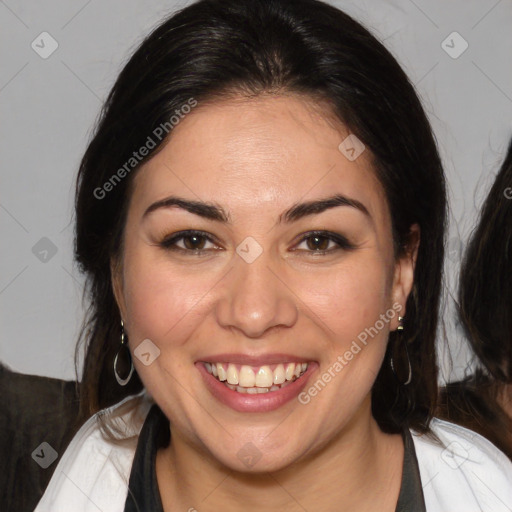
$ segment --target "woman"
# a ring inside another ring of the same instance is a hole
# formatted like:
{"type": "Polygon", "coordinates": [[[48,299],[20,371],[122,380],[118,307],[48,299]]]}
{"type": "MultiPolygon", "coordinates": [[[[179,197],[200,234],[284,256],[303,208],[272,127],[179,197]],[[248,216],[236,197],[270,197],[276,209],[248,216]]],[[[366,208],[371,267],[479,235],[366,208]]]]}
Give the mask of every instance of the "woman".
{"type": "Polygon", "coordinates": [[[82,384],[82,415],[91,416],[63,456],[37,510],[113,510],[281,510],[349,511],[466,510],[503,510],[512,503],[508,482],[512,477],[512,465],[492,444],[460,427],[431,419],[437,393],[434,349],[445,224],[445,183],[439,156],[427,119],[413,88],[395,60],[369,32],[339,10],[317,1],[210,0],[197,2],[168,19],[147,38],[122,71],[106,103],[101,120],[81,164],[77,190],[76,257],[89,278],[92,303],[82,384]]]}
{"type": "Polygon", "coordinates": [[[442,390],[439,415],[478,432],[490,440],[512,459],[512,243],[512,138],[506,156],[483,207],[479,222],[470,240],[461,269],[459,293],[459,316],[467,337],[479,361],[479,366],[474,374],[459,382],[450,383],[442,390]]]}

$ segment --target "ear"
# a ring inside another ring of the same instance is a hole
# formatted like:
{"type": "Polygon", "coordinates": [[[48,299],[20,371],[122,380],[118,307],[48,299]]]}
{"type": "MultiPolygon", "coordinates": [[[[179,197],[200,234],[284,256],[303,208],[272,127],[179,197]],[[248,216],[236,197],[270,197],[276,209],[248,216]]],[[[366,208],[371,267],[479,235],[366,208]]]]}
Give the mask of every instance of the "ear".
{"type": "Polygon", "coordinates": [[[398,304],[401,309],[396,308],[398,313],[391,323],[391,329],[395,331],[399,324],[398,316],[406,317],[406,309],[405,307],[407,299],[412,290],[414,283],[414,273],[420,241],[420,228],[418,224],[413,224],[410,228],[405,244],[395,264],[395,268],[392,291],[392,295],[393,305],[398,304]]]}
{"type": "Polygon", "coordinates": [[[110,265],[111,279],[114,297],[118,306],[120,312],[121,318],[124,322],[126,319],[126,308],[124,298],[124,286],[122,266],[120,261],[116,258],[112,257],[110,261],[110,265]]]}

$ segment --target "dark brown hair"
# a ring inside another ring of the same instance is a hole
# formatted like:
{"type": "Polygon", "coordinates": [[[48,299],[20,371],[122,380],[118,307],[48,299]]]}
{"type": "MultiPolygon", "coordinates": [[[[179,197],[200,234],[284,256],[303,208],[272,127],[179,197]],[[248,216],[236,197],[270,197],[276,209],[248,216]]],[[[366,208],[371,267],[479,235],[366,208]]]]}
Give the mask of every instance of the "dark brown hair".
{"type": "Polygon", "coordinates": [[[230,95],[252,97],[262,94],[294,93],[327,102],[335,115],[363,142],[373,157],[374,170],[384,189],[391,214],[396,256],[407,250],[410,227],[418,222],[421,233],[413,290],[406,304],[405,340],[408,344],[413,376],[411,385],[400,386],[390,367],[389,358],[396,341],[396,333],[391,333],[386,358],[373,388],[373,413],[383,431],[396,432],[407,426],[427,432],[437,394],[437,375],[435,340],[443,259],[446,209],[444,174],[431,128],[414,88],[395,59],[369,31],[340,10],[316,0],[201,0],[170,16],[147,37],[125,65],[105,103],[93,137],[81,162],[76,191],[76,258],[87,277],[90,308],[83,338],[86,352],[81,383],[81,413],[85,417],[143,388],[137,376],[124,389],[115,382],[113,371],[113,358],[119,346],[120,315],[113,295],[109,261],[120,254],[131,184],[136,170],[162,147],[166,139],[162,139],[138,165],[103,197],[97,192],[130,158],[135,150],[144,145],[150,135],[193,97],[200,104],[230,95]]]}
{"type": "Polygon", "coordinates": [[[474,351],[493,379],[505,383],[512,383],[512,139],[507,154],[483,206],[478,224],[472,235],[461,266],[459,294],[459,314],[467,336],[474,351]]]}
{"type": "Polygon", "coordinates": [[[504,390],[505,386],[512,383],[512,138],[506,156],[483,205],[478,224],[471,236],[461,267],[459,287],[458,313],[467,338],[478,359],[479,367],[475,374],[460,382],[451,383],[442,391],[440,415],[477,431],[489,439],[512,459],[512,419],[500,405],[498,397],[504,390]]]}

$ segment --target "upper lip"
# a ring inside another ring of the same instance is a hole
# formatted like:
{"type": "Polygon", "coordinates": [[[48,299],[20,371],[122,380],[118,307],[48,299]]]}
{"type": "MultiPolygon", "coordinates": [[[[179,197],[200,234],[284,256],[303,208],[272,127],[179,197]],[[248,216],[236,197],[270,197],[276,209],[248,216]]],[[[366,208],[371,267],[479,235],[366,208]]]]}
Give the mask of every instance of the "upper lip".
{"type": "Polygon", "coordinates": [[[238,353],[223,353],[203,357],[197,361],[208,362],[222,362],[253,366],[259,366],[283,363],[287,362],[302,363],[308,363],[313,360],[294,355],[288,354],[278,353],[255,355],[250,355],[238,353]]]}

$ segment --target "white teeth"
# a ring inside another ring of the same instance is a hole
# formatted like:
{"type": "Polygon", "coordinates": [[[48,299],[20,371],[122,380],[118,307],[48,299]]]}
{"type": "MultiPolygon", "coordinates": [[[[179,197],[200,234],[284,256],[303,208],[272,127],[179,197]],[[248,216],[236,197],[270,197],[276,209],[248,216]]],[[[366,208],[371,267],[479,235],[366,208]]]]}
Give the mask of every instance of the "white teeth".
{"type": "Polygon", "coordinates": [[[269,366],[261,366],[256,375],[255,385],[259,388],[266,388],[272,386],[273,382],[273,373],[269,366]]]}
{"type": "Polygon", "coordinates": [[[247,388],[254,387],[256,382],[256,378],[255,374],[253,370],[250,366],[244,365],[240,368],[239,379],[239,385],[247,388]]]}
{"type": "Polygon", "coordinates": [[[274,371],[273,382],[273,384],[281,384],[286,381],[286,377],[285,372],[283,364],[279,364],[274,371]]]}
{"type": "Polygon", "coordinates": [[[291,363],[289,363],[286,368],[286,372],[285,373],[287,382],[293,379],[295,368],[295,364],[291,363]]]}
{"type": "Polygon", "coordinates": [[[226,374],[228,383],[234,385],[238,385],[239,383],[238,372],[235,366],[231,362],[228,366],[226,374]]]}
{"type": "Polygon", "coordinates": [[[221,381],[225,381],[227,378],[226,373],[221,363],[217,363],[216,366],[216,367],[218,374],[218,379],[221,381]]]}
{"type": "Polygon", "coordinates": [[[242,365],[239,371],[235,364],[231,363],[227,363],[227,370],[224,368],[223,363],[215,363],[205,362],[204,365],[207,371],[220,381],[225,383],[229,388],[238,392],[251,394],[262,393],[266,393],[270,391],[275,391],[289,384],[301,376],[308,369],[308,363],[287,363],[285,368],[285,364],[277,364],[274,371],[267,365],[262,365],[256,372],[250,365],[242,365]]]}

